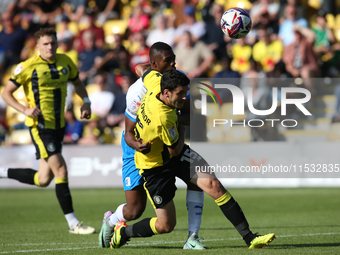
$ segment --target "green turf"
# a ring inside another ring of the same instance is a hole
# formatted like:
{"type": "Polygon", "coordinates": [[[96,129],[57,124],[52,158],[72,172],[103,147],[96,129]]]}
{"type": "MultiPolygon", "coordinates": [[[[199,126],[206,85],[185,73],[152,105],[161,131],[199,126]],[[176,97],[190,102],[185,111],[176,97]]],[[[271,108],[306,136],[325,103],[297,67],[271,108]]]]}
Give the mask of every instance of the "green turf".
{"type": "MultiPolygon", "coordinates": [[[[0,254],[138,254],[190,254],[194,253],[219,254],[340,254],[340,188],[312,188],[298,189],[229,189],[241,206],[250,224],[252,230],[264,234],[274,232],[277,237],[270,245],[262,249],[249,251],[239,236],[237,232],[225,218],[215,203],[210,197],[206,196],[200,236],[205,238],[204,244],[208,246],[211,250],[199,251],[181,250],[187,235],[187,214],[185,204],[185,190],[181,189],[177,191],[175,201],[177,212],[177,226],[172,233],[144,239],[133,239],[128,245],[116,250],[104,249],[97,248],[98,234],[85,236],[68,234],[67,225],[61,210],[58,205],[53,189],[0,190],[0,254]]],[[[124,192],[120,189],[73,189],[72,193],[76,214],[84,223],[96,227],[99,231],[104,211],[113,210],[124,201],[124,192]]],[[[155,216],[153,210],[149,204],[143,217],[155,216]]]]}

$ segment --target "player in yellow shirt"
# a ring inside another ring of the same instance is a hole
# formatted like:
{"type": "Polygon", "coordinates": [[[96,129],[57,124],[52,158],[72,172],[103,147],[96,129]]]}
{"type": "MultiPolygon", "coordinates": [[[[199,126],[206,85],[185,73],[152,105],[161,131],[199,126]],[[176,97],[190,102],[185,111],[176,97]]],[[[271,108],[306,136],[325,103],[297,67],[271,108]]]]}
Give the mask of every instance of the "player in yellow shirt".
{"type": "Polygon", "coordinates": [[[158,217],[148,218],[129,226],[119,221],[115,226],[115,230],[111,240],[110,248],[118,248],[125,244],[131,237],[149,237],[156,234],[169,233],[173,230],[176,224],[176,212],[173,200],[176,190],[175,177],[180,177],[181,179],[196,185],[213,198],[226,217],[235,227],[250,249],[260,248],[272,241],[275,235],[271,234],[260,236],[251,232],[247,221],[240,207],[228,191],[222,185],[213,173],[209,173],[209,166],[203,158],[184,143],[185,127],[178,124],[177,109],[181,109],[184,105],[189,87],[189,79],[182,73],[176,70],[170,70],[163,73],[161,80],[161,94],[154,91],[148,91],[137,114],[136,133],[136,138],[151,143],[151,152],[144,154],[137,151],[135,155],[136,166],[145,180],[144,187],[158,217]],[[197,171],[197,166],[205,171],[197,171]]]}
{"type": "MultiPolygon", "coordinates": [[[[139,218],[145,209],[147,196],[143,186],[144,180],[139,174],[139,169],[136,168],[134,158],[135,154],[135,150],[145,153],[149,150],[149,144],[141,144],[135,140],[135,128],[138,109],[147,92],[155,90],[157,95],[161,90],[160,84],[161,80],[161,73],[167,70],[175,69],[176,62],[176,58],[171,47],[163,42],[155,42],[150,49],[150,64],[137,65],[136,72],[141,78],[136,81],[129,89],[126,97],[127,103],[125,123],[125,131],[122,136],[123,161],[122,174],[123,183],[126,199],[126,203],[118,206],[115,212],[109,211],[104,213],[103,223],[99,236],[99,246],[103,248],[110,247],[111,238],[114,230],[114,226],[120,221],[127,222],[139,218]]],[[[206,249],[207,247],[202,244],[198,235],[200,229],[204,200],[204,192],[196,186],[187,182],[186,206],[188,211],[188,237],[182,249],[206,249]]],[[[187,104],[182,110],[181,108],[180,122],[186,125],[190,124],[189,108],[187,104]]]]}
{"type": "Polygon", "coordinates": [[[26,168],[0,168],[0,177],[3,177],[17,180],[23,183],[44,187],[48,186],[55,176],[55,185],[56,195],[69,226],[69,232],[75,234],[90,234],[95,232],[94,228],[82,224],[77,218],[74,212],[68,183],[67,170],[64,158],[61,154],[65,123],[64,116],[65,100],[67,92],[67,81],[70,80],[74,84],[76,93],[82,98],[84,103],[81,109],[81,118],[89,119],[91,116],[90,101],[83,83],[78,79],[78,69],[69,57],[63,54],[56,54],[57,46],[57,39],[55,30],[52,28],[44,28],[35,33],[35,37],[37,41],[37,48],[39,55],[31,58],[19,64],[7,84],[2,96],[7,104],[27,116],[25,124],[28,126],[36,151],[36,157],[39,161],[39,171],[26,168]],[[14,98],[13,94],[22,84],[29,104],[28,107],[21,104],[14,98]]]}
{"type": "Polygon", "coordinates": [[[254,44],[253,49],[253,56],[254,60],[262,64],[262,67],[264,72],[268,72],[272,71],[277,63],[282,60],[283,45],[281,41],[278,40],[272,41],[266,27],[262,26],[258,28],[257,33],[259,38],[258,42],[254,44]]]}

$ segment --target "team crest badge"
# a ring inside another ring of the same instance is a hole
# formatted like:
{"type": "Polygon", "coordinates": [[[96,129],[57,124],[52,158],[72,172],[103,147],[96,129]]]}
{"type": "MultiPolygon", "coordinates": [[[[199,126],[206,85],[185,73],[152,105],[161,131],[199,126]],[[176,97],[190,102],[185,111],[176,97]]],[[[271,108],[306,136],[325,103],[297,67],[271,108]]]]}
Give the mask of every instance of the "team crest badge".
{"type": "Polygon", "coordinates": [[[61,72],[63,75],[67,75],[68,71],[66,68],[62,68],[61,71],[61,72]]]}
{"type": "Polygon", "coordinates": [[[168,130],[170,135],[173,139],[176,135],[176,130],[175,126],[173,126],[169,129],[168,130]]]}
{"type": "Polygon", "coordinates": [[[54,143],[49,143],[47,146],[47,150],[50,152],[54,152],[56,149],[56,145],[55,147],[54,143]]]}
{"type": "Polygon", "coordinates": [[[154,202],[157,204],[161,204],[163,201],[162,197],[158,195],[155,195],[153,198],[154,202]]]}
{"type": "Polygon", "coordinates": [[[18,75],[23,69],[24,68],[23,65],[19,64],[16,68],[14,72],[14,75],[18,75]]]}

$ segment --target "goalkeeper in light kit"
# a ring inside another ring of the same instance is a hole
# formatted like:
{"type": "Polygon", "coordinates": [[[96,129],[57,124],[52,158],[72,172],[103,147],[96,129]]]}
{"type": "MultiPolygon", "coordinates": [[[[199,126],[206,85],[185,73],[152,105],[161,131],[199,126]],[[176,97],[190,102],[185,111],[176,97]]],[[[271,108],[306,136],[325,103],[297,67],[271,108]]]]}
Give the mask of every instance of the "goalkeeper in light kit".
{"type": "MultiPolygon", "coordinates": [[[[138,111],[136,125],[136,138],[151,143],[151,149],[149,153],[136,152],[135,157],[136,166],[145,180],[144,187],[155,210],[156,217],[144,219],[132,225],[127,226],[124,222],[118,222],[115,226],[110,245],[111,248],[119,248],[133,237],[149,237],[157,234],[170,233],[176,225],[176,214],[173,200],[176,190],[175,177],[179,177],[196,185],[213,198],[225,216],[234,226],[246,243],[249,249],[256,249],[266,245],[274,239],[275,234],[258,235],[251,232],[247,221],[240,207],[228,191],[222,185],[213,173],[195,172],[195,166],[209,166],[203,158],[184,143],[185,127],[178,124],[178,118],[176,110],[183,107],[187,95],[189,80],[184,74],[176,70],[170,70],[163,73],[161,80],[161,94],[154,90],[148,91],[138,111]]],[[[144,76],[148,75],[147,71],[144,76]]]]}

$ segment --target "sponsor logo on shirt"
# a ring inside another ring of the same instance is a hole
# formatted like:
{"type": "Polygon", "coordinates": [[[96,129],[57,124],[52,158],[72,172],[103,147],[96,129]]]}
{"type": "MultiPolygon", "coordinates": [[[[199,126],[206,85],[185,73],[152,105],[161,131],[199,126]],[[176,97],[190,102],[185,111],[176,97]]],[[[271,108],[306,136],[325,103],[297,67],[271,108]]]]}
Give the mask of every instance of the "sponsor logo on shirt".
{"type": "Polygon", "coordinates": [[[16,79],[17,78],[16,75],[21,74],[19,73],[23,70],[24,66],[21,64],[19,64],[14,71],[14,75],[16,79]]]}
{"type": "Polygon", "coordinates": [[[168,128],[168,131],[170,135],[172,138],[176,137],[176,128],[174,124],[169,130],[168,128]]]}
{"type": "Polygon", "coordinates": [[[133,100],[133,101],[130,106],[130,108],[131,110],[136,112],[139,108],[141,104],[137,100],[133,100]]]}

